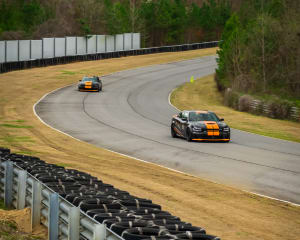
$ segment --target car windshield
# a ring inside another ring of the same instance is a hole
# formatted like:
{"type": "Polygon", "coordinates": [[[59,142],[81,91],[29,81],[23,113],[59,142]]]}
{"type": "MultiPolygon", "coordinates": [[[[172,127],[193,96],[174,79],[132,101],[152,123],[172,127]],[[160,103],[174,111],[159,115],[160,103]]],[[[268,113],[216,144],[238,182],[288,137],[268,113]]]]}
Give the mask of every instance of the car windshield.
{"type": "Polygon", "coordinates": [[[98,81],[97,77],[84,77],[82,80],[82,82],[90,81],[94,82],[98,82],[98,81]]]}
{"type": "Polygon", "coordinates": [[[219,121],[219,118],[215,115],[217,114],[211,113],[195,112],[190,112],[189,115],[189,121],[217,121],[215,122],[219,121]]]}

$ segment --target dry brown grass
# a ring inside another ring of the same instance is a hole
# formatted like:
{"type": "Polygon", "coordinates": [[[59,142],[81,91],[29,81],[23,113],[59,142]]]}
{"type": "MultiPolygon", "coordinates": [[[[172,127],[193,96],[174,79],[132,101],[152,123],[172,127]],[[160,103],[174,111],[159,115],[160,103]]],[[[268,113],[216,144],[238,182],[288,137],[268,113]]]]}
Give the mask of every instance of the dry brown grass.
{"type": "Polygon", "coordinates": [[[217,87],[212,75],[196,80],[193,84],[187,83],[173,91],[171,98],[171,102],[179,109],[208,109],[216,112],[219,116],[224,117],[226,121],[231,127],[242,130],[263,135],[298,142],[300,142],[300,123],[284,120],[273,119],[261,116],[258,116],[244,112],[237,111],[229,107],[224,106],[223,102],[223,98],[217,89],[217,87]]]}
{"type": "Polygon", "coordinates": [[[13,151],[34,154],[49,162],[78,169],[93,174],[104,181],[138,196],[152,199],[155,202],[162,205],[164,209],[180,217],[184,220],[207,229],[208,233],[216,235],[229,240],[286,239],[295,240],[300,238],[300,208],[260,197],[229,187],[220,184],[216,184],[202,179],[171,171],[153,164],[149,164],[116,154],[89,144],[80,142],[50,129],[41,123],[34,115],[32,109],[33,104],[46,93],[52,90],[78,81],[84,73],[95,74],[104,74],[125,69],[153,64],[192,58],[206,54],[214,54],[217,49],[210,49],[185,52],[158,54],[105,60],[92,62],[86,62],[13,72],[0,75],[0,122],[24,127],[18,128],[0,126],[0,145],[10,147],[13,151]]]}
{"type": "Polygon", "coordinates": [[[37,227],[31,233],[31,222],[30,220],[31,216],[31,212],[29,208],[27,208],[20,210],[4,210],[0,209],[0,240],[20,240],[47,239],[47,230],[42,227],[37,227]]]}

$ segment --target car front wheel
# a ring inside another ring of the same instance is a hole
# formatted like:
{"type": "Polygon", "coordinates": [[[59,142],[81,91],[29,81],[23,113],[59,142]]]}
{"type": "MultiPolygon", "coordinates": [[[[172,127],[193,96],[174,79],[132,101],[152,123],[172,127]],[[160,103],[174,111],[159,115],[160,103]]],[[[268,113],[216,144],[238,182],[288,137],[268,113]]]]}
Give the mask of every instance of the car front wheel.
{"type": "Polygon", "coordinates": [[[189,142],[193,141],[192,140],[192,134],[190,130],[188,129],[187,128],[186,136],[186,140],[189,142]]]}
{"type": "Polygon", "coordinates": [[[175,137],[176,139],[177,135],[174,129],[174,128],[173,124],[171,127],[171,135],[174,139],[175,137]]]}

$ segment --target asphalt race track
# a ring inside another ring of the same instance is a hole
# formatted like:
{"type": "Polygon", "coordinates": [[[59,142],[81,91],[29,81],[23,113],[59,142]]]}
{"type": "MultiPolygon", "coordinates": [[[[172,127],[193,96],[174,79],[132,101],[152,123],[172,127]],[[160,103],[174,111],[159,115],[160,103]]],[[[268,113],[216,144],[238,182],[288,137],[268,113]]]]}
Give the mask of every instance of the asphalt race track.
{"type": "Polygon", "coordinates": [[[199,176],[203,178],[249,191],[297,203],[300,203],[300,144],[261,136],[232,129],[232,141],[228,143],[215,143],[187,142],[183,139],[173,139],[170,134],[170,122],[172,115],[176,114],[177,110],[169,104],[168,98],[170,91],[188,80],[192,74],[196,78],[210,74],[215,71],[216,64],[215,57],[210,56],[197,59],[172,63],[156,65],[116,73],[103,78],[103,92],[78,92],[75,85],[66,87],[49,94],[36,105],[36,112],[43,121],[55,128],[83,141],[118,152],[184,172],[199,176]]]}

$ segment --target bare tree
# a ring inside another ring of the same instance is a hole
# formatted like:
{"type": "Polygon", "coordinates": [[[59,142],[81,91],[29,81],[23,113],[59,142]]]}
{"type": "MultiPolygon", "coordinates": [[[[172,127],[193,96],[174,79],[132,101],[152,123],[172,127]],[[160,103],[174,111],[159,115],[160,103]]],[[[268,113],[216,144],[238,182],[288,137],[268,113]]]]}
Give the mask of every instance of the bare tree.
{"type": "Polygon", "coordinates": [[[267,87],[266,77],[265,54],[265,29],[264,12],[264,0],[261,0],[261,20],[260,18],[261,25],[261,29],[262,33],[261,37],[261,41],[262,59],[262,65],[263,83],[263,91],[266,92],[266,85],[267,87]]]}

